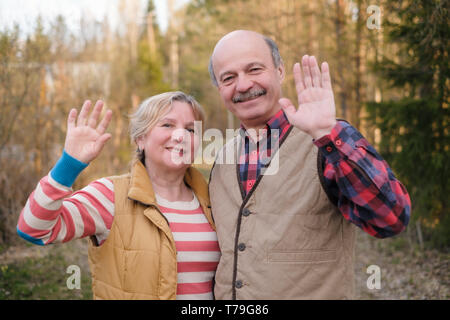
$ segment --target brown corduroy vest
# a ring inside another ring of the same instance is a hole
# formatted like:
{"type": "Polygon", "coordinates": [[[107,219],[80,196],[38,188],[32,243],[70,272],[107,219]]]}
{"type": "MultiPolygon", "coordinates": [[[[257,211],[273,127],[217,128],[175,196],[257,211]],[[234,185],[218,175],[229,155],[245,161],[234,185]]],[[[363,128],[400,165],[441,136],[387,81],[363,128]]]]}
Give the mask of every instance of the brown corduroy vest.
{"type": "MultiPolygon", "coordinates": [[[[215,299],[349,299],[353,298],[354,284],[353,258],[354,252],[354,226],[344,218],[335,205],[331,203],[321,184],[318,172],[318,150],[308,135],[293,127],[285,139],[281,142],[279,151],[279,168],[276,174],[260,176],[252,190],[244,197],[240,187],[238,164],[215,164],[212,171],[209,186],[213,216],[217,229],[217,233],[222,254],[215,278],[215,299]]],[[[240,137],[236,137],[228,143],[235,150],[239,150],[240,137]]]]}

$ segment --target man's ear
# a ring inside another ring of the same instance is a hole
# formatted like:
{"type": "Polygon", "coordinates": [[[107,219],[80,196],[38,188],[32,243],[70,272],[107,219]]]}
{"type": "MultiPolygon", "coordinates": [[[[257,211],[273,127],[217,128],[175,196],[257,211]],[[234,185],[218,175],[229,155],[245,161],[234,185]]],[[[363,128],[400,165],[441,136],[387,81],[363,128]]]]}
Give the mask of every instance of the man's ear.
{"type": "Polygon", "coordinates": [[[280,65],[277,67],[277,71],[279,75],[280,84],[284,81],[285,75],[285,70],[283,62],[280,62],[280,65]]]}

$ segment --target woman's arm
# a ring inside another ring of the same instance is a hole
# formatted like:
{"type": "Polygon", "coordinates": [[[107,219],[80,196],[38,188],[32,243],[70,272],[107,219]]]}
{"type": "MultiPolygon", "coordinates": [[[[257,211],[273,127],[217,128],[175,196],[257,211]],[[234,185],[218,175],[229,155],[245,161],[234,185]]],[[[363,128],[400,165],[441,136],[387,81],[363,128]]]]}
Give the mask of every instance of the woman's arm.
{"type": "Polygon", "coordinates": [[[101,179],[92,183],[80,191],[73,193],[71,188],[76,178],[87,165],[98,156],[106,142],[112,135],[105,133],[112,116],[111,111],[107,111],[100,124],[96,126],[103,107],[103,101],[97,102],[89,118],[88,115],[91,105],[90,101],[85,101],[77,120],[77,112],[75,108],[71,110],[68,117],[68,128],[63,155],[49,174],[40,181],[28,199],[20,215],[17,230],[24,239],[40,245],[57,242],[64,242],[74,239],[92,235],[96,235],[100,241],[109,233],[114,213],[114,192],[112,182],[106,179],[101,179]]]}
{"type": "Polygon", "coordinates": [[[114,191],[113,184],[110,180],[105,178],[95,181],[84,188],[74,193],[71,187],[76,177],[84,167],[81,163],[64,152],[62,157],[48,175],[40,180],[36,188],[29,197],[20,215],[17,227],[18,234],[23,238],[35,244],[44,245],[52,243],[66,242],[75,239],[96,235],[99,244],[105,240],[110,230],[114,214],[114,191]],[[68,180],[69,175],[73,177],[72,181],[68,180]]]}

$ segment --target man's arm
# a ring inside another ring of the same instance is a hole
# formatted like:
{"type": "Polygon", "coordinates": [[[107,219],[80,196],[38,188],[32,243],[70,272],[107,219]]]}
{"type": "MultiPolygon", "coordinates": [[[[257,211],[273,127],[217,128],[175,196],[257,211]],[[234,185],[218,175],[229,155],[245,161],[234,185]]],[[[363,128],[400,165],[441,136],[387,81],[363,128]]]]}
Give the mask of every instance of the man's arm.
{"type": "Polygon", "coordinates": [[[388,165],[375,150],[362,136],[357,130],[350,125],[342,121],[337,122],[335,118],[336,111],[328,64],[323,62],[320,70],[315,58],[305,55],[302,59],[303,75],[299,63],[295,64],[293,70],[299,105],[297,110],[289,99],[283,98],[279,101],[286,114],[290,123],[311,136],[326,158],[326,164],[324,170],[324,176],[329,189],[338,199],[338,206],[345,218],[354,223],[373,236],[382,238],[394,235],[402,231],[409,221],[411,206],[410,198],[405,188],[395,177],[388,165]]]}
{"type": "Polygon", "coordinates": [[[404,230],[410,220],[411,202],[407,190],[396,178],[391,169],[386,162],[357,130],[349,124],[339,120],[330,133],[313,142],[319,148],[325,159],[324,175],[326,188],[338,198],[338,208],[345,218],[359,227],[372,236],[379,238],[389,237],[397,234],[404,230]]]}

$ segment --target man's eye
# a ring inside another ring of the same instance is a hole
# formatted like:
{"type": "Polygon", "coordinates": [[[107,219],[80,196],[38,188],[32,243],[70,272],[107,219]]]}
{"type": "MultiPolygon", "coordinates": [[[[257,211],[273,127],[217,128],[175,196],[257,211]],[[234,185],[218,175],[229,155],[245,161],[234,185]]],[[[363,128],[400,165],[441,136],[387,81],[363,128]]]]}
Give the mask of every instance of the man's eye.
{"type": "Polygon", "coordinates": [[[261,70],[261,68],[257,67],[253,67],[255,68],[251,68],[250,71],[251,72],[256,72],[261,70]]]}
{"type": "Polygon", "coordinates": [[[229,82],[234,78],[231,76],[225,78],[224,77],[223,82],[229,82]]]}
{"type": "Polygon", "coordinates": [[[187,128],[186,130],[190,132],[190,133],[194,133],[196,131],[192,128],[187,128]]]}

